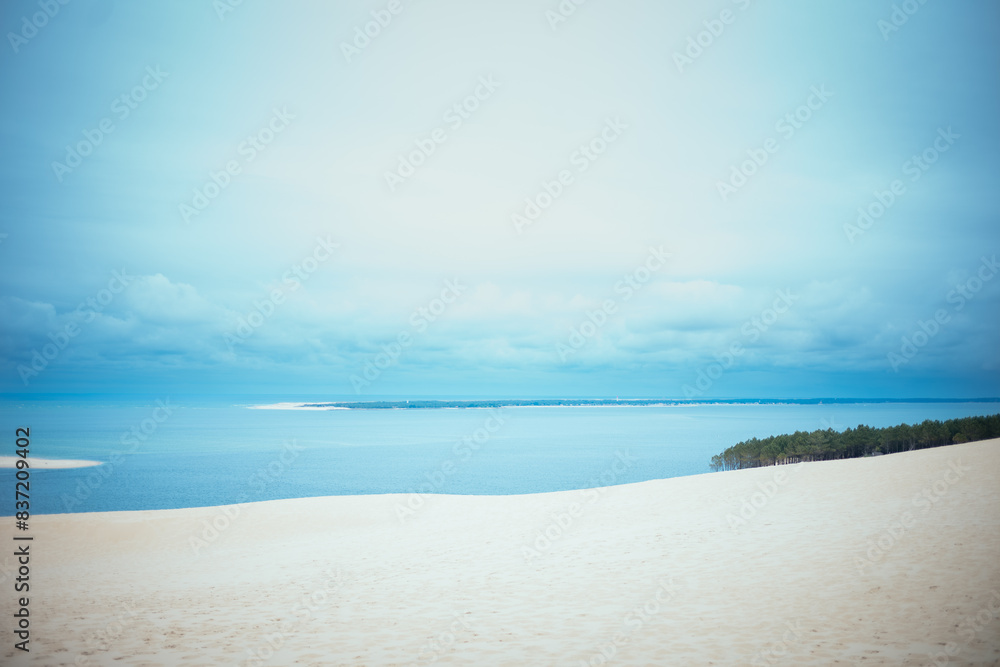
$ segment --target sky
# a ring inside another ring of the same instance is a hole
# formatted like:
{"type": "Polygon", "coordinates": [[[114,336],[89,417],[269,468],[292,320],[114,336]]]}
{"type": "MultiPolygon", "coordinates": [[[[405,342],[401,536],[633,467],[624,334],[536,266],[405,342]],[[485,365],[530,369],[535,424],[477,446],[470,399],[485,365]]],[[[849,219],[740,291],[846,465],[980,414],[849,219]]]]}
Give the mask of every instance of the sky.
{"type": "Polygon", "coordinates": [[[359,396],[1000,397],[1000,225],[1000,101],[1000,6],[988,0],[936,2],[865,0],[676,2],[385,0],[345,3],[244,1],[131,3],[108,0],[9,0],[0,7],[0,90],[0,393],[175,392],[303,393],[359,396]]]}

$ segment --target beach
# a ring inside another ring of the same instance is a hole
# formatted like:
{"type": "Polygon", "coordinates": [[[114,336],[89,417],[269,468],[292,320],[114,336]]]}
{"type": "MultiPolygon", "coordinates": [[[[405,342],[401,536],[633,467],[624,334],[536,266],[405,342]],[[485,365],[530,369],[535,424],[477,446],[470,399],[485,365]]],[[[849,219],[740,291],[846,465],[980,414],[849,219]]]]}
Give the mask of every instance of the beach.
{"type": "MultiPolygon", "coordinates": [[[[187,509],[31,516],[30,655],[14,650],[11,583],[16,569],[14,556],[0,557],[5,592],[3,662],[45,665],[598,665],[918,665],[990,665],[1000,657],[1000,439],[882,456],[713,473],[579,491],[503,496],[333,496],[187,509]]],[[[2,533],[10,545],[13,521],[5,521],[2,533]]]]}
{"type": "MultiPolygon", "coordinates": [[[[46,469],[66,469],[92,467],[102,465],[101,461],[67,459],[54,459],[40,458],[28,456],[26,460],[29,468],[46,469]]],[[[14,456],[0,456],[0,468],[5,468],[12,469],[17,467],[17,462],[20,457],[14,456]]]]}

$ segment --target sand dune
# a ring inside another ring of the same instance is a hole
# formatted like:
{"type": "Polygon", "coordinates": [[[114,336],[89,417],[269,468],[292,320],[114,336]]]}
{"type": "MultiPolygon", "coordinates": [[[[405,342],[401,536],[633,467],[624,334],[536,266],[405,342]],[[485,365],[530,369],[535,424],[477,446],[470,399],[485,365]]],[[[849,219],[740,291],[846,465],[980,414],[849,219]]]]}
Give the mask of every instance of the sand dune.
{"type": "MultiPolygon", "coordinates": [[[[428,665],[572,665],[609,663],[626,665],[989,665],[1000,658],[1000,439],[886,456],[676,478],[589,491],[499,497],[435,496],[401,522],[398,510],[406,495],[334,497],[256,503],[237,507],[32,517],[31,665],[428,665]]],[[[9,557],[4,567],[4,662],[12,660],[9,557]]]]}

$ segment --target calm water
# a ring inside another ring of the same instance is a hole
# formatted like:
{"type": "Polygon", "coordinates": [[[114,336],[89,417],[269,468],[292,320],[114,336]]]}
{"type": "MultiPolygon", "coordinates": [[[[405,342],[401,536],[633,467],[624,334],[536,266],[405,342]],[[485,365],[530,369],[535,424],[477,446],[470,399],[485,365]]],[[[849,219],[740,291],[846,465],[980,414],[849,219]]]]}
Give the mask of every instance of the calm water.
{"type": "MultiPolygon", "coordinates": [[[[80,399],[6,402],[0,418],[4,456],[13,454],[15,426],[31,427],[31,454],[38,457],[90,459],[106,462],[100,467],[70,470],[31,470],[31,508],[32,514],[191,507],[308,496],[413,492],[418,490],[458,494],[513,494],[565,490],[705,473],[712,455],[741,440],[786,432],[865,425],[881,426],[1000,412],[1000,403],[793,405],[714,405],[667,407],[561,407],[505,408],[499,413],[478,409],[289,411],[248,409],[246,405],[291,400],[323,400],[337,397],[238,399],[169,399],[172,415],[154,411],[155,400],[91,397],[80,399]],[[145,427],[144,440],[123,434],[145,427]],[[478,436],[478,450],[461,441],[478,436]]],[[[2,514],[13,515],[14,470],[0,470],[2,514]]]]}

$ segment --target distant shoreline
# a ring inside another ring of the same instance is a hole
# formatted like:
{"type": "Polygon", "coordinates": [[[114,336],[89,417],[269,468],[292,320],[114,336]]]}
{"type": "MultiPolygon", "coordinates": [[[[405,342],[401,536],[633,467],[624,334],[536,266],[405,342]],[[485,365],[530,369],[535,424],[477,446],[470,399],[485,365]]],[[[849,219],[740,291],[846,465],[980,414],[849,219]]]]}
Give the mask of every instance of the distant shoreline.
{"type": "Polygon", "coordinates": [[[371,401],[291,402],[247,406],[252,409],[287,410],[377,410],[402,409],[489,409],[523,407],[660,407],[724,405],[848,405],[908,403],[983,403],[1000,402],[999,398],[946,399],[921,398],[859,399],[836,398],[815,398],[811,399],[562,399],[543,399],[423,400],[371,401]]]}

